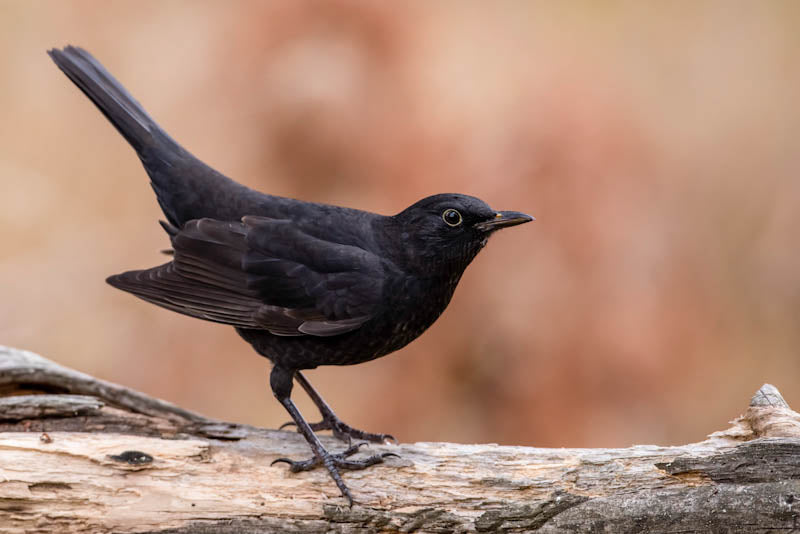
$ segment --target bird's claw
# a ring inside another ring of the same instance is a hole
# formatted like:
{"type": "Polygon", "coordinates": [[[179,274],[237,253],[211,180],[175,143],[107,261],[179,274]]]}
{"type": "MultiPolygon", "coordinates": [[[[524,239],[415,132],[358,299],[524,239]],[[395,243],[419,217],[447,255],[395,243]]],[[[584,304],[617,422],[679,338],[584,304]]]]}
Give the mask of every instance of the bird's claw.
{"type": "Polygon", "coordinates": [[[292,426],[297,427],[297,424],[293,421],[289,421],[284,423],[278,427],[278,430],[282,430],[285,428],[292,426]]]}

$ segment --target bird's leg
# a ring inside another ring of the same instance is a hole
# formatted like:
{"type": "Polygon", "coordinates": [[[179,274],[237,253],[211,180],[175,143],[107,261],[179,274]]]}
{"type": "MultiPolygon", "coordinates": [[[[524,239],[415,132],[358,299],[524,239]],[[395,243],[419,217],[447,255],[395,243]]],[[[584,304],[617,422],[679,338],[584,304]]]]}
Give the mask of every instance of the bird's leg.
{"type": "Polygon", "coordinates": [[[294,461],[287,458],[278,458],[271,463],[288,463],[292,472],[306,471],[323,464],[342,493],[352,507],[353,503],[352,495],[341,477],[339,470],[359,470],[382,462],[385,457],[398,455],[391,453],[376,454],[363,460],[348,460],[347,458],[357,452],[362,444],[351,445],[344,452],[337,454],[331,454],[323,446],[308,423],[304,419],[290,398],[294,372],[275,366],[270,374],[270,385],[275,396],[291,416],[300,433],[305,437],[314,454],[313,458],[303,461],[294,461]]]}
{"type": "MultiPolygon", "coordinates": [[[[303,388],[320,411],[322,418],[321,422],[309,424],[310,428],[315,431],[326,430],[331,430],[334,436],[339,439],[349,443],[353,438],[378,443],[383,443],[390,441],[397,443],[397,441],[392,435],[367,432],[351,427],[339,419],[329,406],[301,373],[297,371],[294,378],[303,388]]],[[[295,424],[292,421],[281,426],[281,428],[295,424]]]]}

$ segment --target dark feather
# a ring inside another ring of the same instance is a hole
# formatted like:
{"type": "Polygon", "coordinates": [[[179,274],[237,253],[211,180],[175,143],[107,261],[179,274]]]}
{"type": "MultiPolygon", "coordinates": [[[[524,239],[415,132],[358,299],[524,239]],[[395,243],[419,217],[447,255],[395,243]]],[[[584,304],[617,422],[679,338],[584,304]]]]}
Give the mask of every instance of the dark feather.
{"type": "Polygon", "coordinates": [[[381,296],[383,284],[383,265],[378,257],[358,247],[329,242],[306,234],[290,221],[258,217],[245,217],[241,223],[203,219],[191,221],[179,230],[168,224],[163,225],[172,238],[174,257],[172,262],[151,269],[128,272],[108,278],[110,284],[163,307],[191,316],[244,328],[263,329],[282,336],[330,336],[352,331],[373,317],[381,296]]]}

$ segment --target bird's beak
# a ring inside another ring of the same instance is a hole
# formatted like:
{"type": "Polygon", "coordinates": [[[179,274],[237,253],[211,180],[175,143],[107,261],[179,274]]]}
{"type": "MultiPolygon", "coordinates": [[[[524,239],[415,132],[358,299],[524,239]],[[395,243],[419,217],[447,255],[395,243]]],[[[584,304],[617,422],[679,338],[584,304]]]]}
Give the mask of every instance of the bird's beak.
{"type": "Polygon", "coordinates": [[[495,218],[475,224],[475,228],[482,231],[492,231],[503,228],[513,226],[530,222],[535,220],[535,218],[523,213],[511,211],[504,211],[495,213],[495,218]]]}

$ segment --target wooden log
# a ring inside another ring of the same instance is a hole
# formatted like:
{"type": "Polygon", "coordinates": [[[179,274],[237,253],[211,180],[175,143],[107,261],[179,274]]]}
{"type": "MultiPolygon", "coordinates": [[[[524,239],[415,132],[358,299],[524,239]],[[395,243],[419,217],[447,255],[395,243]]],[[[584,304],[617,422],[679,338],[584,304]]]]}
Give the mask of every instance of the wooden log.
{"type": "MultiPolygon", "coordinates": [[[[765,384],[730,429],[714,433],[700,443],[671,447],[641,445],[622,449],[558,449],[441,443],[421,443],[369,447],[368,452],[395,452],[401,456],[364,471],[343,474],[358,503],[350,509],[324,470],[295,474],[270,462],[278,457],[308,458],[307,443],[294,432],[269,430],[212,420],[130,390],[63,367],[29,352],[0,347],[0,533],[91,532],[213,533],[522,532],[555,533],[800,532],[800,415],[791,410],[774,387],[765,384]]],[[[326,446],[337,451],[344,446],[332,438],[322,438],[326,446]]]]}

